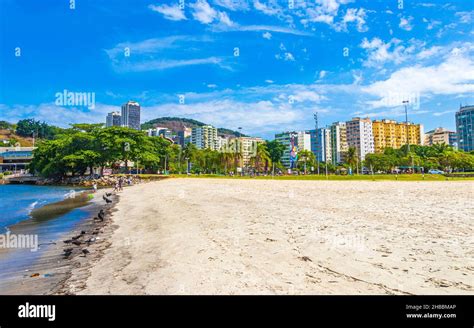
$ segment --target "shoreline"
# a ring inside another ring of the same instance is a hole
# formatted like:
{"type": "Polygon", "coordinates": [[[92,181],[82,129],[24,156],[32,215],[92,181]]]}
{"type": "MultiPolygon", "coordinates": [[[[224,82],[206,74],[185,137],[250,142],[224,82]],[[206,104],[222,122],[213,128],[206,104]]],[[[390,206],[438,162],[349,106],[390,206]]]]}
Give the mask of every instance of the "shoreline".
{"type": "MultiPolygon", "coordinates": [[[[69,259],[65,259],[63,250],[71,246],[64,243],[63,241],[79,234],[85,230],[82,240],[87,240],[94,237],[92,230],[102,225],[94,224],[93,217],[102,209],[109,211],[116,201],[118,197],[114,196],[113,202],[109,205],[101,204],[104,202],[102,197],[110,188],[102,188],[95,194],[88,191],[83,191],[79,197],[88,197],[89,193],[96,196],[83,205],[80,200],[76,206],[68,210],[70,211],[80,208],[90,213],[78,222],[69,230],[63,232],[56,238],[47,243],[41,243],[40,250],[42,253],[34,262],[28,265],[27,271],[15,272],[9,277],[8,281],[2,281],[1,295],[48,295],[53,293],[63,281],[69,277],[72,268],[75,264],[75,258],[80,255],[75,251],[69,259]]],[[[29,230],[34,230],[35,226],[28,221],[35,220],[32,216],[32,218],[9,227],[14,234],[28,234],[29,230]]],[[[41,211],[46,207],[68,202],[68,199],[45,205],[36,210],[41,211]]],[[[14,252],[9,254],[9,250],[4,250],[4,256],[13,256],[14,252]]],[[[59,211],[65,209],[60,207],[59,211]]],[[[103,225],[108,222],[104,220],[103,225]]]]}

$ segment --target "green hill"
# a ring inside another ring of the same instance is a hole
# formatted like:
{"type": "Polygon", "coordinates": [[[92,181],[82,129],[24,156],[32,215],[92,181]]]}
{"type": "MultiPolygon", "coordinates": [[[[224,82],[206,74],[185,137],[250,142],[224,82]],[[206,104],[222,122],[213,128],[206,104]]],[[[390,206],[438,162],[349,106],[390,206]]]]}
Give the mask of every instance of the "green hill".
{"type": "MultiPolygon", "coordinates": [[[[146,122],[141,125],[141,129],[148,129],[156,127],[164,127],[169,129],[175,132],[182,131],[185,127],[190,128],[202,126],[208,124],[193,119],[174,117],[161,117],[146,122]]],[[[218,128],[218,134],[221,136],[231,137],[246,136],[245,135],[233,130],[225,128],[218,128]]]]}

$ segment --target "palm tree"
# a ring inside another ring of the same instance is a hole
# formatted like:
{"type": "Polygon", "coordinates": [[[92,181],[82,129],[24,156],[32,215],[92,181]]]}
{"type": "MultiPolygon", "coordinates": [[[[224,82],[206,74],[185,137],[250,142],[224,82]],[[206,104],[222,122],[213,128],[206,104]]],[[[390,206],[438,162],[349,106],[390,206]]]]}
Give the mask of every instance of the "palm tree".
{"type": "Polygon", "coordinates": [[[268,168],[268,166],[271,161],[270,155],[266,145],[265,143],[257,143],[256,151],[254,156],[250,159],[254,165],[257,172],[259,172],[261,167],[260,168],[261,164],[264,164],[264,171],[266,172],[268,168]]]}
{"type": "Polygon", "coordinates": [[[226,175],[228,170],[228,165],[233,159],[233,153],[232,153],[228,151],[224,151],[220,153],[221,164],[222,162],[224,166],[224,171],[226,175]]]}
{"type": "Polygon", "coordinates": [[[304,163],[304,173],[306,176],[307,170],[307,162],[313,162],[315,157],[313,153],[311,151],[304,149],[298,153],[298,162],[300,162],[304,163]]]}
{"type": "Polygon", "coordinates": [[[355,165],[357,165],[358,160],[357,149],[354,147],[349,147],[346,156],[346,161],[349,166],[350,166],[352,172],[354,164],[355,165]]]}

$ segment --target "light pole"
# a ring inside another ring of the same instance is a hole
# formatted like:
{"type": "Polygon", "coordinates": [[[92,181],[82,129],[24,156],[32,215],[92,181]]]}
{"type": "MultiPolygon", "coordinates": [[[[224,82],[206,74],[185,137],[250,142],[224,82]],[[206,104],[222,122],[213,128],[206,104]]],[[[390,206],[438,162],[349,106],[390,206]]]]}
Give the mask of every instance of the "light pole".
{"type": "MultiPolygon", "coordinates": [[[[404,104],[405,112],[405,119],[406,127],[405,125],[406,130],[406,134],[407,150],[407,157],[410,153],[410,148],[409,135],[408,116],[408,112],[407,105],[409,104],[409,100],[405,100],[401,102],[404,104]]],[[[414,173],[414,169],[413,158],[412,159],[412,173],[414,173]]]]}
{"type": "Polygon", "coordinates": [[[407,104],[409,104],[409,101],[407,100],[405,100],[401,102],[404,104],[405,111],[405,115],[406,121],[405,119],[406,126],[406,130],[407,154],[410,152],[409,133],[408,126],[408,115],[407,104]]]}
{"type": "MultiPolygon", "coordinates": [[[[237,154],[239,153],[240,154],[243,156],[243,146],[242,148],[243,143],[241,139],[242,137],[242,127],[238,127],[239,135],[239,137],[236,144],[236,150],[235,155],[238,156],[237,154]]],[[[238,157],[237,160],[238,164],[237,164],[238,166],[241,170],[241,176],[243,176],[243,164],[242,162],[243,158],[238,157]]],[[[237,171],[237,168],[236,169],[237,171]]]]}

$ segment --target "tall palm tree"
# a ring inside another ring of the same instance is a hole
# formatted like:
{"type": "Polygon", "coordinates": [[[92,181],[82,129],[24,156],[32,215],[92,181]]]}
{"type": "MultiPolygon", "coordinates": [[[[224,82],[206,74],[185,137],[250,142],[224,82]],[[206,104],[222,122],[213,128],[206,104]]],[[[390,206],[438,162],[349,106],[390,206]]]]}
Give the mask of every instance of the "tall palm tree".
{"type": "Polygon", "coordinates": [[[220,156],[221,162],[224,166],[224,170],[225,174],[227,174],[229,163],[231,163],[233,159],[233,155],[231,152],[227,151],[224,151],[220,153],[220,156]]]}
{"type": "Polygon", "coordinates": [[[304,149],[298,153],[298,162],[300,162],[304,164],[304,172],[306,176],[307,170],[307,163],[309,162],[311,163],[314,159],[315,156],[314,155],[311,151],[304,149]]]}
{"type": "Polygon", "coordinates": [[[357,149],[354,147],[349,147],[346,156],[346,161],[349,166],[350,166],[351,170],[352,172],[353,170],[354,165],[357,165],[358,160],[357,149]]]}
{"type": "Polygon", "coordinates": [[[259,172],[261,168],[261,165],[264,164],[264,171],[266,172],[268,168],[269,163],[271,162],[270,155],[265,143],[257,143],[256,151],[254,156],[252,156],[251,160],[254,165],[257,172],[259,172]]]}

